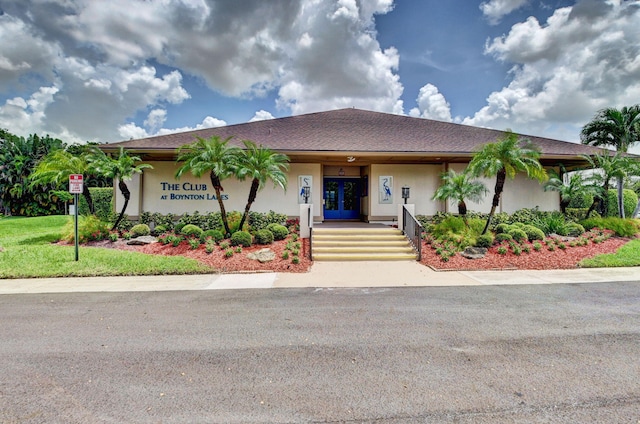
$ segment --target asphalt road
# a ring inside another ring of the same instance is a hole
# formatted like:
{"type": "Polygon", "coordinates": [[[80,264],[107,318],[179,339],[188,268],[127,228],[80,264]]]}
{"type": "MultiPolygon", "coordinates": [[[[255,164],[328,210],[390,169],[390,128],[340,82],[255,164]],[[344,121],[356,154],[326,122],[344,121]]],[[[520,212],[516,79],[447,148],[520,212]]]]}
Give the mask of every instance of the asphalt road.
{"type": "Polygon", "coordinates": [[[392,289],[290,289],[183,292],[31,295],[0,295],[0,423],[249,423],[253,422],[502,423],[527,422],[554,423],[640,423],[640,283],[610,283],[521,286],[396,288],[392,289]]]}

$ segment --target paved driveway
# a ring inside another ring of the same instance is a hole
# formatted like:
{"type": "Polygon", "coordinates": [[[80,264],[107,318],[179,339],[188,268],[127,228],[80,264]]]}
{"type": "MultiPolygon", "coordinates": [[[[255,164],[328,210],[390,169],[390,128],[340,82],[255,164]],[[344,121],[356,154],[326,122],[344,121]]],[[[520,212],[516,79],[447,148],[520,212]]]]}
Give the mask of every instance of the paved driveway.
{"type": "Polygon", "coordinates": [[[410,423],[415,422],[497,423],[528,422],[637,423],[640,418],[640,286],[639,282],[525,286],[236,290],[166,292],[0,295],[0,423],[27,423],[344,422],[410,423]]]}

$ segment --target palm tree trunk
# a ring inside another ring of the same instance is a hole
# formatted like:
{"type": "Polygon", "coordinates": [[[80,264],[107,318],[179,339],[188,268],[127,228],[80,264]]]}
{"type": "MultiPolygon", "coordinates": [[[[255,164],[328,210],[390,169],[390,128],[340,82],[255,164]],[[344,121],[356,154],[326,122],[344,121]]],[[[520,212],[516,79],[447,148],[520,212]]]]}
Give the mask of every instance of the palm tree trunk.
{"type": "Polygon", "coordinates": [[[87,185],[83,185],[83,196],[87,202],[90,214],[95,214],[95,209],[90,191],[87,185]]]}
{"type": "Polygon", "coordinates": [[[623,191],[624,187],[623,186],[623,177],[617,177],[617,198],[619,213],[619,217],[621,218],[625,218],[625,215],[623,199],[624,196],[623,191]]]}
{"type": "Polygon", "coordinates": [[[585,216],[585,219],[588,219],[590,214],[599,206],[600,202],[600,198],[596,196],[594,199],[585,216]]]}
{"type": "Polygon", "coordinates": [[[570,200],[561,200],[560,203],[560,210],[563,215],[566,216],[567,214],[566,210],[569,204],[570,204],[570,200]]]}
{"type": "Polygon", "coordinates": [[[257,192],[259,187],[259,180],[254,178],[252,181],[251,187],[247,203],[245,207],[245,210],[238,228],[241,232],[245,221],[246,221],[252,204],[255,200],[257,196],[257,192]]]}
{"type": "Polygon", "coordinates": [[[640,200],[639,200],[635,209],[631,218],[633,218],[637,217],[639,212],[640,212],[640,200]]]}
{"type": "Polygon", "coordinates": [[[219,177],[212,171],[210,174],[210,179],[215,192],[217,200],[221,214],[222,221],[225,232],[225,237],[230,237],[231,233],[228,222],[226,211],[222,197],[221,193],[223,190],[219,177]]]}
{"type": "Polygon", "coordinates": [[[503,190],[506,177],[506,171],[502,168],[497,174],[496,182],[494,190],[494,194],[492,202],[492,206],[485,226],[482,233],[483,235],[487,232],[489,228],[497,207],[499,204],[501,194],[503,190]]]}
{"type": "Polygon", "coordinates": [[[119,224],[123,218],[130,199],[130,192],[125,182],[121,180],[119,180],[118,186],[125,200],[123,207],[116,221],[111,230],[112,231],[116,230],[119,224]]]}

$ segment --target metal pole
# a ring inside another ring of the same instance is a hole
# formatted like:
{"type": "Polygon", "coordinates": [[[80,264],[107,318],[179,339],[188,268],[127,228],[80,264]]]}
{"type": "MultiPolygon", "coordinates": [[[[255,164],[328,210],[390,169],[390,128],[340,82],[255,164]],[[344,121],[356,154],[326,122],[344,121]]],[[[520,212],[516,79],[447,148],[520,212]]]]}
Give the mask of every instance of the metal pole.
{"type": "Polygon", "coordinates": [[[75,261],[78,261],[79,259],[78,226],[78,212],[79,200],[79,196],[76,192],[74,195],[74,204],[75,206],[74,210],[75,232],[75,238],[74,236],[75,244],[75,261]]]}

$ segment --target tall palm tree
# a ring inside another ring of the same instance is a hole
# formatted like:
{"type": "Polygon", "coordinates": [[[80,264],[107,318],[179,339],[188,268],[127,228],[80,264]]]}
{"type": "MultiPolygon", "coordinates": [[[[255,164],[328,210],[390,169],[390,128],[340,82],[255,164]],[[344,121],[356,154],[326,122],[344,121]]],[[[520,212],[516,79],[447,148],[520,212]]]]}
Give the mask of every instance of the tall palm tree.
{"type": "Polygon", "coordinates": [[[231,233],[228,222],[226,211],[221,193],[224,191],[221,181],[229,177],[234,174],[236,160],[241,150],[234,146],[229,146],[228,144],[232,137],[221,140],[219,136],[212,136],[211,138],[205,139],[198,137],[196,141],[178,149],[178,154],[177,161],[184,163],[177,171],[175,175],[178,180],[185,172],[191,172],[194,176],[199,177],[208,172],[216,197],[221,214],[222,221],[226,235],[229,236],[231,233]]]}
{"type": "MultiPolygon", "coordinates": [[[[86,153],[76,156],[65,150],[56,150],[46,155],[38,164],[30,176],[31,186],[52,184],[57,187],[68,184],[70,174],[80,174],[85,175],[93,173],[91,164],[86,153]]],[[[83,183],[83,196],[87,202],[91,214],[95,213],[94,206],[87,182],[83,183]]]]}
{"type": "Polygon", "coordinates": [[[514,179],[517,173],[525,172],[529,178],[535,179],[541,182],[547,179],[546,172],[539,161],[540,151],[529,139],[522,139],[508,129],[504,136],[495,142],[485,144],[473,157],[469,165],[470,171],[473,176],[496,177],[496,181],[491,209],[482,235],[486,233],[489,228],[499,202],[507,178],[514,179]]]}
{"type": "MultiPolygon", "coordinates": [[[[640,141],[640,105],[635,105],[630,107],[623,107],[620,109],[612,108],[608,108],[598,111],[593,120],[586,124],[582,129],[580,137],[583,144],[598,146],[611,146],[615,148],[617,152],[627,153],[629,148],[640,141]]],[[[623,195],[623,177],[618,176],[617,180],[619,216],[624,218],[623,195]]]]}
{"type": "Polygon", "coordinates": [[[467,168],[461,173],[456,173],[452,168],[446,172],[442,173],[441,178],[442,182],[441,186],[437,189],[432,198],[438,200],[444,200],[453,199],[457,201],[458,212],[466,221],[467,208],[465,199],[478,203],[488,191],[485,185],[481,182],[473,179],[474,177],[469,173],[467,168]]]}
{"type": "Polygon", "coordinates": [[[247,219],[251,206],[255,201],[258,191],[262,189],[267,180],[271,180],[274,184],[286,190],[287,182],[287,176],[286,172],[289,168],[289,159],[286,155],[275,152],[261,145],[259,146],[248,140],[243,142],[245,148],[238,157],[237,168],[235,173],[237,178],[242,181],[246,178],[251,178],[251,186],[245,210],[238,228],[242,229],[244,223],[247,219]]]}
{"type": "Polygon", "coordinates": [[[589,185],[581,173],[573,173],[566,184],[562,175],[553,170],[552,170],[549,178],[543,187],[545,191],[555,191],[559,193],[560,199],[560,209],[562,214],[566,216],[566,210],[572,199],[586,195],[596,195],[596,190],[593,185],[589,185]]]}
{"type": "Polygon", "coordinates": [[[94,166],[97,173],[109,178],[117,179],[119,189],[125,200],[124,204],[120,213],[111,230],[116,229],[123,218],[130,199],[130,192],[125,181],[130,181],[134,174],[138,174],[142,173],[144,169],[152,169],[153,167],[149,164],[142,163],[136,164],[141,161],[140,157],[131,155],[122,146],[116,158],[108,156],[103,152],[97,148],[93,149],[93,154],[90,158],[92,166],[94,166]]]}
{"type": "Polygon", "coordinates": [[[595,171],[589,179],[592,185],[599,187],[594,197],[594,201],[587,212],[586,219],[594,209],[599,208],[602,215],[607,217],[608,211],[608,205],[606,198],[610,185],[611,179],[615,178],[619,179],[623,179],[627,172],[632,161],[618,152],[614,153],[610,153],[596,154],[592,156],[586,155],[581,155],[589,164],[591,168],[595,171]]]}

